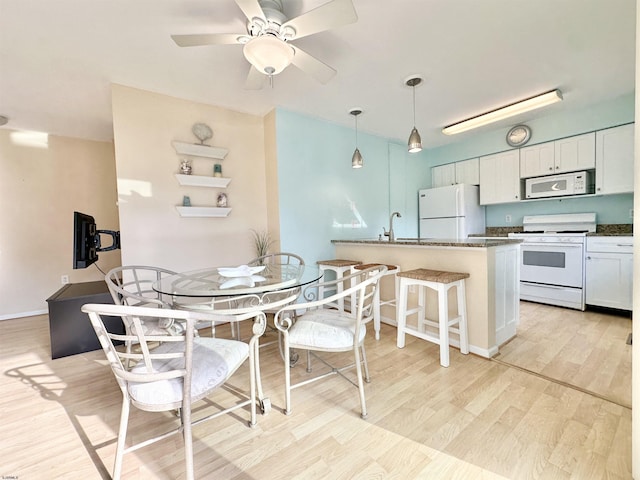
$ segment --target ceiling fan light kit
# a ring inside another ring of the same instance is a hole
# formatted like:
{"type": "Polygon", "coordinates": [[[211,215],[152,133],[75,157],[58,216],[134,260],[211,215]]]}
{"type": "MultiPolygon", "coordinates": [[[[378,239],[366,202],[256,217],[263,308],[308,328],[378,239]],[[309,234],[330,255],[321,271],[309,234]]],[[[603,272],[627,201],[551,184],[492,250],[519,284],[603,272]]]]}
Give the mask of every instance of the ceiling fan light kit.
{"type": "Polygon", "coordinates": [[[422,77],[414,75],[406,79],[405,82],[406,85],[412,88],[413,96],[413,128],[410,134],[408,142],[408,153],[416,153],[422,151],[422,144],[420,135],[415,125],[416,124],[415,117],[416,106],[415,97],[415,87],[422,83],[422,77]]]}
{"type": "Polygon", "coordinates": [[[358,108],[353,108],[348,112],[355,117],[355,133],[356,147],[354,152],[352,156],[352,168],[357,169],[363,167],[363,158],[358,148],[358,128],[357,119],[359,115],[363,113],[362,109],[358,108]]]}
{"type": "Polygon", "coordinates": [[[246,59],[252,66],[247,77],[245,89],[261,89],[265,80],[257,74],[267,75],[272,86],[273,76],[279,74],[291,64],[323,84],[327,83],[337,71],[293,44],[289,43],[298,39],[355,22],[358,18],[352,0],[331,0],[293,18],[288,19],[284,12],[281,0],[234,0],[248,21],[245,33],[224,33],[173,35],[171,37],[178,46],[187,47],[210,45],[244,45],[243,52],[246,59]]]}
{"type": "Polygon", "coordinates": [[[463,132],[520,114],[526,112],[552,104],[563,100],[562,94],[559,88],[551,91],[538,95],[523,100],[468,119],[448,126],[442,129],[443,134],[451,135],[463,132]]]}
{"type": "Polygon", "coordinates": [[[291,64],[295,53],[292,47],[288,45],[282,40],[269,34],[253,38],[246,43],[243,48],[243,52],[246,59],[257,69],[262,73],[270,76],[278,74],[291,64]]]}

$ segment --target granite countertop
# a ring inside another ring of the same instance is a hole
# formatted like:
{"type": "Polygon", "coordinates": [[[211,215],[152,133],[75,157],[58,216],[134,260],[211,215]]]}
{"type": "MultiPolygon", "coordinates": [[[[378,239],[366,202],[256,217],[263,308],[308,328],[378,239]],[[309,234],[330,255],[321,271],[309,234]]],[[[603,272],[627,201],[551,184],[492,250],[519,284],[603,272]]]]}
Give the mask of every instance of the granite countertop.
{"type": "Polygon", "coordinates": [[[391,243],[387,240],[369,239],[333,240],[330,242],[334,243],[361,244],[387,246],[385,245],[398,246],[423,246],[446,247],[479,247],[481,248],[494,247],[511,244],[517,244],[523,241],[519,239],[508,239],[502,238],[498,239],[480,238],[469,238],[460,240],[452,239],[406,238],[408,239],[397,239],[391,243]]]}
{"type": "MultiPolygon", "coordinates": [[[[633,236],[633,224],[598,224],[596,227],[596,232],[587,233],[587,236],[633,236]]],[[[484,234],[474,234],[469,237],[496,237],[501,238],[508,237],[509,233],[523,233],[523,226],[517,226],[515,227],[487,227],[484,234]]]]}

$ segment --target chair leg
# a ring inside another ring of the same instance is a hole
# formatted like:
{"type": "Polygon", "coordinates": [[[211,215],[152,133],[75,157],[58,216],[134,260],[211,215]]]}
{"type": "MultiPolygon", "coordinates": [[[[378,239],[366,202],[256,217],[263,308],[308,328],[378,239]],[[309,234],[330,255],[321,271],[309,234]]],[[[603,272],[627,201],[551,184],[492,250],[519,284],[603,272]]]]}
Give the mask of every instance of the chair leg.
{"type": "Polygon", "coordinates": [[[380,290],[379,285],[375,292],[373,302],[373,311],[374,323],[375,339],[380,341],[380,332],[381,324],[380,326],[381,318],[381,309],[380,305],[381,301],[380,296],[380,290]]]}
{"type": "Polygon", "coordinates": [[[290,362],[290,350],[288,336],[288,332],[283,332],[283,349],[285,372],[285,407],[284,414],[289,415],[291,414],[291,397],[290,362]]]}
{"type": "Polygon", "coordinates": [[[307,373],[311,373],[312,372],[311,361],[311,351],[307,350],[307,370],[306,368],[307,373]]]}
{"type": "Polygon", "coordinates": [[[404,283],[403,279],[400,280],[399,295],[397,306],[397,348],[404,348],[405,344],[405,328],[406,322],[407,300],[407,293],[408,287],[404,283]]]}
{"type": "Polygon", "coordinates": [[[361,347],[362,359],[365,375],[365,380],[368,384],[371,381],[369,372],[364,343],[363,343],[361,347]]]}
{"type": "Polygon", "coordinates": [[[458,312],[459,320],[458,327],[459,331],[460,349],[461,353],[468,355],[469,351],[468,330],[466,308],[466,302],[465,283],[463,279],[462,281],[458,282],[457,286],[458,312]]]}
{"type": "Polygon", "coordinates": [[[441,284],[438,289],[439,311],[438,316],[439,326],[440,364],[444,367],[448,367],[450,363],[449,356],[449,336],[448,313],[448,300],[447,289],[441,284]]]}
{"type": "Polygon", "coordinates": [[[183,404],[181,419],[183,428],[184,448],[185,462],[186,472],[185,476],[187,480],[194,480],[195,476],[194,475],[193,449],[192,438],[192,430],[191,409],[190,405],[184,406],[183,404]]]}
{"type": "Polygon", "coordinates": [[[119,480],[121,476],[127,429],[130,406],[128,398],[123,395],[123,400],[121,414],[119,430],[116,448],[116,452],[113,477],[114,480],[119,480]]]}
{"type": "Polygon", "coordinates": [[[359,347],[354,349],[355,361],[355,365],[357,376],[359,394],[361,406],[361,418],[366,419],[367,415],[363,380],[361,359],[360,358],[360,351],[359,347]]]}

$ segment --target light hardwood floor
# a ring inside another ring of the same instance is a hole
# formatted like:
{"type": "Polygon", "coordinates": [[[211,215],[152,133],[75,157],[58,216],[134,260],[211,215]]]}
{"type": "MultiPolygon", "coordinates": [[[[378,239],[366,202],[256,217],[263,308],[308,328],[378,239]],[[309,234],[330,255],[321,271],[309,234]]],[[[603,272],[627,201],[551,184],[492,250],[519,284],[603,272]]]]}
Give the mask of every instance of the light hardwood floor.
{"type": "Polygon", "coordinates": [[[627,315],[596,311],[588,311],[584,312],[529,302],[520,302],[521,314],[517,337],[501,347],[500,352],[496,359],[571,385],[627,407],[631,409],[631,379],[632,347],[625,342],[632,328],[631,318],[627,315]]]}
{"type": "MultiPolygon", "coordinates": [[[[423,479],[603,479],[631,479],[631,412],[628,408],[496,362],[452,350],[450,368],[439,367],[437,346],[409,336],[405,349],[395,348],[395,329],[384,324],[379,343],[369,334],[366,348],[373,382],[367,385],[368,420],[359,419],[357,390],[338,376],[293,391],[293,415],[283,416],[283,368],[275,345],[262,349],[263,381],[275,407],[269,415],[259,417],[257,427],[249,428],[241,414],[221,417],[194,427],[195,472],[199,479],[346,479],[354,478],[423,479]]],[[[101,351],[50,360],[47,316],[0,321],[0,408],[2,427],[0,442],[0,475],[24,479],[106,479],[112,468],[121,397],[101,351]]],[[[124,456],[125,479],[182,479],[184,458],[179,436],[124,456]]],[[[177,421],[168,414],[152,414],[133,410],[130,431],[139,436],[162,429],[167,421],[177,421]]],[[[297,377],[306,376],[305,368],[298,366],[291,372],[297,377]]],[[[229,394],[222,391],[211,403],[226,401],[229,394]]],[[[233,382],[240,385],[248,375],[243,371],[233,382]]]]}

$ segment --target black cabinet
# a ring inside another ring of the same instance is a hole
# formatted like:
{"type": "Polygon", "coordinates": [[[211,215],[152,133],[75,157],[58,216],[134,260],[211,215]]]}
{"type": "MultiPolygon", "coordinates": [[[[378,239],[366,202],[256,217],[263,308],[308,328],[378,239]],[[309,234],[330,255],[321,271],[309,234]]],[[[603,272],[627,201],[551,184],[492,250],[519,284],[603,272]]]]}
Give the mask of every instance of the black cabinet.
{"type": "MultiPolygon", "coordinates": [[[[48,303],[52,359],[100,349],[100,344],[87,314],[81,311],[81,306],[88,303],[109,304],[114,303],[105,281],[97,281],[74,284],[67,284],[47,299],[48,303]]],[[[110,332],[124,333],[124,327],[119,317],[103,317],[105,325],[110,332]]]]}

